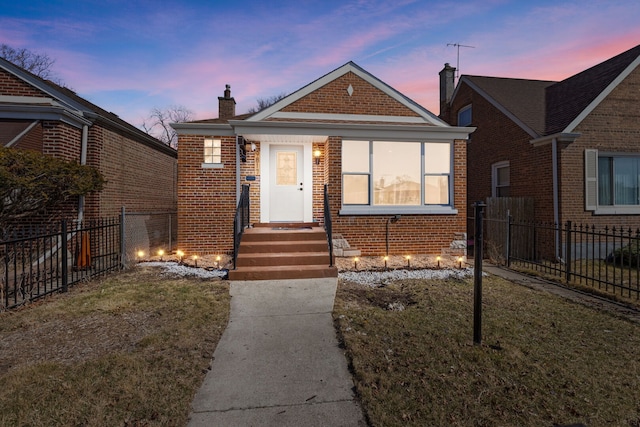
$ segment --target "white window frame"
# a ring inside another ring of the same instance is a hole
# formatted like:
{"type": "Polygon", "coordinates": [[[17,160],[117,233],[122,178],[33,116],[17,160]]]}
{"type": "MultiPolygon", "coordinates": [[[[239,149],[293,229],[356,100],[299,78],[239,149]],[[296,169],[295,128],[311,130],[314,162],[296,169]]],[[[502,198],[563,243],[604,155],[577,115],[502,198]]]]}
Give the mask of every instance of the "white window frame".
{"type": "Polygon", "coordinates": [[[472,116],[473,112],[471,103],[458,111],[457,118],[457,126],[467,126],[471,124],[473,119],[472,116]],[[469,113],[469,119],[466,123],[461,121],[461,116],[468,111],[469,113]]]}
{"type": "MultiPolygon", "coordinates": [[[[339,212],[340,215],[376,215],[399,214],[456,214],[459,212],[454,207],[455,184],[454,179],[455,172],[454,167],[454,145],[453,141],[434,141],[430,140],[416,141],[398,141],[386,139],[383,142],[413,143],[420,144],[421,196],[421,203],[418,205],[374,205],[373,159],[373,143],[378,140],[366,140],[369,144],[369,171],[365,173],[363,172],[346,172],[340,171],[341,175],[341,195],[345,194],[344,193],[344,175],[368,175],[369,187],[369,204],[365,205],[346,205],[342,195],[341,198],[341,208],[339,212]],[[425,176],[441,176],[446,174],[432,174],[425,170],[425,164],[424,160],[425,152],[425,144],[429,143],[441,143],[449,145],[450,149],[450,163],[448,176],[449,178],[449,204],[445,205],[428,205],[424,204],[424,200],[425,196],[424,191],[424,180],[425,176]]],[[[342,144],[349,141],[364,141],[351,138],[342,141],[342,144]]]]}
{"type": "Polygon", "coordinates": [[[509,183],[508,187],[511,186],[510,167],[510,161],[502,161],[492,164],[492,197],[497,197],[498,191],[498,187],[506,187],[508,186],[503,185],[499,185],[498,180],[498,169],[509,168],[509,183]]]}
{"type": "Polygon", "coordinates": [[[585,149],[584,159],[585,181],[585,191],[584,195],[585,201],[585,211],[592,211],[594,215],[619,215],[640,214],[640,204],[636,205],[599,205],[598,165],[600,157],[611,157],[615,158],[628,157],[640,158],[640,153],[622,153],[600,152],[596,149],[585,149]]]}
{"type": "Polygon", "coordinates": [[[221,138],[211,137],[205,137],[203,141],[203,162],[201,166],[203,168],[223,168],[222,157],[222,142],[221,138]],[[208,148],[219,148],[220,154],[206,154],[206,149],[208,148]],[[212,146],[208,147],[208,143],[212,146]],[[218,146],[216,147],[216,141],[218,146]],[[219,160],[217,162],[214,160],[219,160]]]}

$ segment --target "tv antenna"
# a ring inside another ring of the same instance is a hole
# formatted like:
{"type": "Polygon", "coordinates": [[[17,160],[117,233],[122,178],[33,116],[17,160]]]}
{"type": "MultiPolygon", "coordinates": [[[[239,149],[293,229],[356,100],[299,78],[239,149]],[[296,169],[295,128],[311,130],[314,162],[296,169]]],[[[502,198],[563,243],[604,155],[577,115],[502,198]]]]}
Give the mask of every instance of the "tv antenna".
{"type": "Polygon", "coordinates": [[[459,78],[459,63],[460,51],[460,47],[469,48],[475,48],[474,46],[464,45],[457,43],[448,43],[447,46],[453,46],[457,48],[457,54],[456,73],[456,78],[459,78]]]}

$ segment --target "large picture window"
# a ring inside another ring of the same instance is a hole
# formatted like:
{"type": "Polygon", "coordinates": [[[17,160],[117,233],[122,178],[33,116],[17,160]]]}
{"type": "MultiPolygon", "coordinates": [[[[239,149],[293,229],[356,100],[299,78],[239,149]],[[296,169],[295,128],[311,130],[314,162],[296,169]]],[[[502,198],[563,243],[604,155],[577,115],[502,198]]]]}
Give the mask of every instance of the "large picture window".
{"type": "Polygon", "coordinates": [[[399,210],[416,208],[421,209],[436,206],[446,206],[450,208],[451,202],[451,192],[452,144],[436,142],[363,141],[344,140],[342,144],[342,162],[343,208],[371,207],[367,212],[399,210]]]}
{"type": "Polygon", "coordinates": [[[635,155],[600,153],[596,150],[588,149],[585,153],[585,202],[586,210],[591,210],[603,214],[627,214],[640,213],[640,155],[635,155]]]}

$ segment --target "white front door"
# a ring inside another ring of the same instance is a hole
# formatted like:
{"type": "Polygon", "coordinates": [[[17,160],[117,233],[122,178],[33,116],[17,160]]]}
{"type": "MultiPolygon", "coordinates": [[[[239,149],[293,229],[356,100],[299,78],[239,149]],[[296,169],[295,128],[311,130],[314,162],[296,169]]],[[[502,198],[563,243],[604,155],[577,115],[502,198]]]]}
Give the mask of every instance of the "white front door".
{"type": "Polygon", "coordinates": [[[273,222],[304,222],[305,185],[304,180],[304,155],[303,145],[270,145],[270,170],[269,177],[270,198],[269,219],[273,222]]]}

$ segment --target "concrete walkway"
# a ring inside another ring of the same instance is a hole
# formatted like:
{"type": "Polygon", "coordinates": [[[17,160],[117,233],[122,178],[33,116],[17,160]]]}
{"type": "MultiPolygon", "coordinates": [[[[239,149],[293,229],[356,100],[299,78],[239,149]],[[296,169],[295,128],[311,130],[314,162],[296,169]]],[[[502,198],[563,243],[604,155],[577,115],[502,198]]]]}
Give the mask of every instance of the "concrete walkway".
{"type": "Polygon", "coordinates": [[[331,315],[337,286],[337,278],[295,280],[230,282],[231,310],[229,323],[213,355],[213,364],[193,402],[189,426],[366,426],[363,414],[353,395],[353,384],[343,352],[339,349],[331,315]]]}

